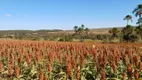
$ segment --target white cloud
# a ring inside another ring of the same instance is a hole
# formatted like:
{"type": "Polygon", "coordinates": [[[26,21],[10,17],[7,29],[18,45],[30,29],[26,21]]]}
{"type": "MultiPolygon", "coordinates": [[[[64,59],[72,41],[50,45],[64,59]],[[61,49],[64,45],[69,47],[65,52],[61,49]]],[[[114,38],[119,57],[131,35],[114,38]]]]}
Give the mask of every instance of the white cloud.
{"type": "Polygon", "coordinates": [[[8,13],[6,14],[5,15],[5,16],[10,17],[13,15],[8,13]]]}

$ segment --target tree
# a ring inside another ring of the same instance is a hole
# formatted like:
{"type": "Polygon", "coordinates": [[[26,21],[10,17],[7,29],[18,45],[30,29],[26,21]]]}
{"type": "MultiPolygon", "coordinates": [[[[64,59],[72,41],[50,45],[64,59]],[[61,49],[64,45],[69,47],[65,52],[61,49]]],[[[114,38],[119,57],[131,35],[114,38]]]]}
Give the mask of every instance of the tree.
{"type": "Polygon", "coordinates": [[[74,31],[77,33],[75,34],[82,35],[84,34],[84,29],[85,27],[82,23],[81,27],[75,26],[74,27],[74,31]]]}
{"type": "Polygon", "coordinates": [[[139,4],[133,11],[133,15],[134,13],[136,17],[139,16],[139,18],[142,18],[142,4],[139,4]]]}
{"type": "Polygon", "coordinates": [[[76,34],[78,31],[78,26],[74,26],[74,30],[76,34]]]}
{"type": "Polygon", "coordinates": [[[119,32],[118,28],[113,28],[108,32],[112,34],[112,37],[117,37],[119,35],[117,35],[120,31],[119,32]]]}
{"type": "Polygon", "coordinates": [[[89,30],[89,28],[84,28],[86,27],[82,24],[80,27],[76,26],[74,26],[75,35],[74,33],[73,36],[77,37],[81,40],[79,41],[84,41],[82,40],[86,37],[84,36],[88,36],[89,30]]]}
{"type": "Polygon", "coordinates": [[[84,30],[87,35],[88,35],[90,30],[88,29],[90,28],[85,28],[84,30]]]}
{"type": "Polygon", "coordinates": [[[130,15],[126,15],[124,19],[122,19],[127,21],[127,25],[129,25],[129,21],[131,20],[132,22],[132,16],[130,15]]]}
{"type": "Polygon", "coordinates": [[[82,23],[81,28],[84,30],[85,27],[82,23]]]}
{"type": "Polygon", "coordinates": [[[138,36],[135,34],[134,27],[133,27],[129,25],[126,26],[126,27],[122,29],[123,36],[123,40],[126,41],[130,42],[128,41],[133,42],[134,42],[138,40],[138,36]]]}
{"type": "MultiPolygon", "coordinates": [[[[142,17],[142,4],[139,4],[133,11],[132,13],[135,14],[136,17],[139,17],[140,20],[142,17]]],[[[142,22],[139,22],[139,25],[142,25],[142,22]]]]}
{"type": "Polygon", "coordinates": [[[84,32],[82,31],[84,31],[82,27],[79,27],[78,30],[79,35],[83,35],[84,32]]]}
{"type": "MultiPolygon", "coordinates": [[[[142,25],[138,25],[140,26],[137,26],[135,30],[136,30],[136,34],[140,35],[141,39],[142,37],[142,25]]],[[[139,24],[142,23],[142,18],[141,18],[137,20],[139,21],[135,24],[139,24]]]]}
{"type": "Polygon", "coordinates": [[[139,18],[136,24],[139,24],[139,26],[142,26],[141,24],[142,22],[142,18],[139,18]]]}
{"type": "Polygon", "coordinates": [[[126,27],[122,29],[122,33],[125,35],[133,34],[134,32],[134,27],[130,26],[132,25],[127,25],[126,27]]]}
{"type": "Polygon", "coordinates": [[[142,39],[142,26],[138,26],[137,28],[136,26],[136,34],[140,35],[142,39]]]}

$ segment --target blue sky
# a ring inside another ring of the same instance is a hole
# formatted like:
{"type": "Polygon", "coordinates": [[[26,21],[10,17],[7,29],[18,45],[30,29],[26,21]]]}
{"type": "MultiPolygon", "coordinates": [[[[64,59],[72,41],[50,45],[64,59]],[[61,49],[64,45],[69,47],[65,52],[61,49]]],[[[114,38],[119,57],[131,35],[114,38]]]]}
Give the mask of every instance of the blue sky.
{"type": "Polygon", "coordinates": [[[94,28],[113,27],[121,27],[126,25],[126,21],[123,20],[124,16],[128,14],[133,15],[133,20],[132,25],[135,25],[136,19],[134,15],[132,13],[133,9],[139,4],[142,3],[142,0],[0,0],[0,30],[20,29],[28,29],[32,30],[43,29],[73,29],[73,28],[75,25],[79,26],[82,24],[89,28],[94,28]]]}

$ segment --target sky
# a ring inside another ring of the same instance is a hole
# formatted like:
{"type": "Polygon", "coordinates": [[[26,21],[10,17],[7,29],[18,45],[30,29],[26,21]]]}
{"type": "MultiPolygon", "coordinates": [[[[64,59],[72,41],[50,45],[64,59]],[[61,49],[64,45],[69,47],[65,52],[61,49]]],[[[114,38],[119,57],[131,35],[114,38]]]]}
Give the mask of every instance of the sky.
{"type": "Polygon", "coordinates": [[[0,30],[18,30],[16,29],[24,30],[28,30],[49,29],[62,29],[64,30],[73,29],[74,26],[79,26],[82,24],[89,28],[98,28],[117,27],[122,27],[126,25],[126,21],[123,20],[124,17],[129,14],[133,16],[133,22],[130,24],[135,25],[137,19],[132,12],[137,6],[138,4],[142,4],[142,0],[0,0],[0,30]]]}

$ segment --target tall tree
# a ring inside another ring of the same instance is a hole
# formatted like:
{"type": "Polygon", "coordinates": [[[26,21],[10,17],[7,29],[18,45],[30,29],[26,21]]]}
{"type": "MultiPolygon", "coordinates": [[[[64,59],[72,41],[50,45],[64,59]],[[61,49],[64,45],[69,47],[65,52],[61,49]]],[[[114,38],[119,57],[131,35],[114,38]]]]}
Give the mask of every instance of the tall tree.
{"type": "MultiPolygon", "coordinates": [[[[142,4],[139,4],[133,11],[133,15],[134,13],[137,18],[138,16],[140,20],[142,17],[142,4]]],[[[139,25],[142,25],[142,22],[140,22],[139,25]]]]}
{"type": "Polygon", "coordinates": [[[142,18],[139,18],[136,24],[139,24],[139,28],[140,27],[142,22],[142,18]]]}
{"type": "Polygon", "coordinates": [[[139,4],[133,11],[133,15],[134,13],[136,17],[139,16],[139,18],[142,18],[142,4],[139,4]]]}
{"type": "Polygon", "coordinates": [[[129,25],[129,21],[131,20],[132,22],[132,16],[130,15],[126,15],[124,19],[122,19],[127,21],[127,25],[129,25]]]}
{"type": "Polygon", "coordinates": [[[137,23],[135,23],[140,25],[138,26],[137,26],[135,30],[137,34],[139,34],[141,37],[142,39],[142,23],[141,25],[142,21],[142,18],[139,18],[137,23]]]}
{"type": "Polygon", "coordinates": [[[85,27],[82,23],[81,28],[84,30],[85,27]]]}
{"type": "Polygon", "coordinates": [[[74,30],[76,34],[78,31],[78,26],[74,26],[74,30]]]}
{"type": "Polygon", "coordinates": [[[79,35],[83,35],[84,31],[82,27],[79,27],[78,30],[79,35]]]}
{"type": "Polygon", "coordinates": [[[85,26],[82,24],[78,29],[78,33],[83,36],[84,34],[84,30],[85,26]]]}

